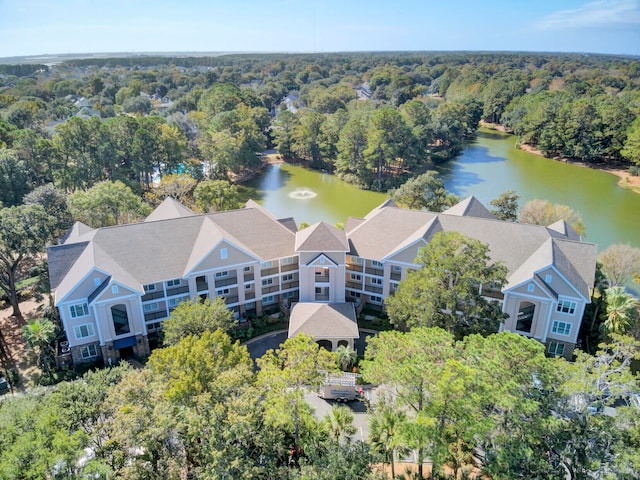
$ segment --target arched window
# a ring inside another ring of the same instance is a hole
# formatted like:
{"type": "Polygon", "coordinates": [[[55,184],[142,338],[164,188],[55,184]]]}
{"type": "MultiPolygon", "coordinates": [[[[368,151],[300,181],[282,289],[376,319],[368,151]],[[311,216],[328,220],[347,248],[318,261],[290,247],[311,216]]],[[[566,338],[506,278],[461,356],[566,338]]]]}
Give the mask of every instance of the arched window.
{"type": "Polygon", "coordinates": [[[338,347],[342,346],[346,346],[345,347],[349,346],[349,342],[346,340],[340,340],[338,343],[338,347]]]}
{"type": "Polygon", "coordinates": [[[130,328],[126,306],[123,304],[119,304],[111,307],[111,312],[116,336],[125,334],[130,333],[130,328]]]}
{"type": "Polygon", "coordinates": [[[532,322],[534,317],[535,307],[534,303],[528,302],[521,302],[519,308],[517,319],[516,328],[517,331],[526,333],[530,333],[532,328],[532,322]]]}
{"type": "Polygon", "coordinates": [[[332,342],[328,340],[319,340],[316,342],[320,347],[324,348],[329,351],[332,351],[332,342]]]}

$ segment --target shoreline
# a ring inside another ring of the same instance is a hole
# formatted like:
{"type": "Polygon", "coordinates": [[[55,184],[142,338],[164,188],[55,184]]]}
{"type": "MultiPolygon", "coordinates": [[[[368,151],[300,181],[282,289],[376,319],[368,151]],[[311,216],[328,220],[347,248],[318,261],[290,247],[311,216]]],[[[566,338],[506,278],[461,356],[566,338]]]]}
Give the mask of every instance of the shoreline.
{"type": "MultiPolygon", "coordinates": [[[[619,178],[617,185],[621,187],[632,191],[636,193],[640,194],[640,176],[632,177],[626,169],[611,167],[600,167],[584,162],[561,157],[546,157],[540,150],[533,146],[525,143],[518,143],[515,147],[521,150],[535,155],[570,164],[587,168],[591,168],[614,175],[619,178]]],[[[502,125],[486,123],[481,121],[480,126],[510,135],[516,135],[506,131],[502,125]]]]}

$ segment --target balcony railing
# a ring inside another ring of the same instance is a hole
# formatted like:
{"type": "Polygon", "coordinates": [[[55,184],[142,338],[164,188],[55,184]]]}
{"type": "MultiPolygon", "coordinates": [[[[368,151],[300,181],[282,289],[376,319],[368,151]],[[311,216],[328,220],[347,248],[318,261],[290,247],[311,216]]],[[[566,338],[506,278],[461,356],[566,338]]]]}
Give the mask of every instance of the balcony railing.
{"type": "Polygon", "coordinates": [[[391,281],[392,280],[398,281],[401,280],[401,273],[399,272],[391,272],[390,277],[391,281]]]}
{"type": "Polygon", "coordinates": [[[285,290],[296,288],[300,287],[299,286],[299,281],[291,281],[287,282],[283,282],[280,289],[285,290]]]}
{"type": "Polygon", "coordinates": [[[352,264],[347,264],[346,266],[346,270],[349,271],[361,272],[363,271],[363,267],[362,265],[352,264]]]}
{"type": "Polygon", "coordinates": [[[385,275],[384,274],[384,270],[382,269],[370,267],[367,266],[366,269],[365,273],[372,275],[381,276],[385,275]]]}
{"type": "Polygon", "coordinates": [[[166,310],[162,310],[160,311],[145,313],[144,316],[145,322],[147,322],[152,321],[157,319],[166,318],[167,314],[166,310]]]}
{"type": "Polygon", "coordinates": [[[215,287],[218,288],[227,286],[232,285],[236,285],[237,283],[237,277],[233,276],[235,277],[227,277],[220,279],[215,280],[215,287]]]}
{"type": "Polygon", "coordinates": [[[357,282],[347,281],[346,283],[346,287],[358,290],[362,290],[362,282],[357,282]]]}
{"type": "Polygon", "coordinates": [[[246,282],[253,281],[255,277],[253,273],[245,273],[244,276],[244,281],[246,282]]]}
{"type": "Polygon", "coordinates": [[[196,284],[196,288],[197,292],[207,291],[208,289],[208,283],[206,280],[202,281],[198,281],[197,279],[196,284]]]}
{"type": "Polygon", "coordinates": [[[286,272],[294,270],[298,270],[299,266],[298,263],[293,263],[295,264],[290,264],[282,265],[280,269],[282,273],[283,272],[286,272]]]}
{"type": "Polygon", "coordinates": [[[161,289],[160,291],[159,291],[148,293],[142,296],[141,301],[144,302],[164,297],[164,293],[161,289]]]}
{"type": "Polygon", "coordinates": [[[369,285],[365,285],[365,291],[374,293],[378,294],[382,294],[383,293],[383,289],[384,288],[375,286],[369,285]]]}
{"type": "Polygon", "coordinates": [[[315,301],[328,301],[329,299],[329,295],[327,294],[316,294],[315,297],[315,301]]]}
{"type": "Polygon", "coordinates": [[[274,267],[276,268],[262,269],[261,272],[261,277],[263,277],[276,274],[279,272],[278,267],[274,267]]]}
{"type": "Polygon", "coordinates": [[[318,283],[328,283],[329,281],[329,275],[316,275],[315,278],[315,282],[318,283]]]}
{"type": "Polygon", "coordinates": [[[263,286],[262,291],[263,295],[270,293],[276,292],[280,290],[280,289],[279,285],[272,285],[274,286],[264,287],[263,286]]]}
{"type": "Polygon", "coordinates": [[[255,299],[255,292],[248,292],[250,293],[245,293],[245,300],[248,300],[255,299]]]}
{"type": "Polygon", "coordinates": [[[239,299],[239,297],[237,296],[223,296],[220,298],[224,298],[227,305],[238,303],[239,299]]]}
{"type": "Polygon", "coordinates": [[[167,288],[166,292],[166,296],[169,297],[189,292],[189,288],[187,284],[183,286],[179,286],[174,288],[167,288]]]}

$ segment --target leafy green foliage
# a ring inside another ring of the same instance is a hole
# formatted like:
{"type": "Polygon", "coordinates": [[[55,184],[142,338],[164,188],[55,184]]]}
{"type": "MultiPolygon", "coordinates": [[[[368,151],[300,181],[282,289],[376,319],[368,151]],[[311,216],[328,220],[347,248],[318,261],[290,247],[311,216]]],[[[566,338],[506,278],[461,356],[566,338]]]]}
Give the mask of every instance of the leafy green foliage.
{"type": "Polygon", "coordinates": [[[213,332],[219,329],[227,333],[233,328],[236,322],[233,318],[233,314],[226,306],[224,299],[217,297],[212,301],[209,298],[201,302],[192,301],[182,302],[172,311],[169,317],[163,323],[164,345],[172,345],[176,344],[189,335],[200,336],[206,331],[213,332]]]}
{"type": "Polygon", "coordinates": [[[151,208],[147,205],[128,187],[120,181],[113,182],[105,181],[97,184],[86,192],[78,191],[69,196],[68,200],[70,209],[75,219],[95,228],[115,225],[123,223],[130,223],[151,213],[151,208]]]}
{"type": "Polygon", "coordinates": [[[406,206],[411,209],[425,209],[432,212],[441,212],[454,205],[459,201],[459,198],[445,189],[444,184],[438,176],[437,171],[428,171],[428,172],[408,180],[400,187],[390,192],[391,197],[395,202],[406,206]]]}
{"type": "Polygon", "coordinates": [[[392,323],[399,329],[406,330],[421,326],[431,327],[438,326],[447,329],[459,337],[476,332],[490,333],[497,331],[498,323],[505,317],[497,303],[486,300],[480,293],[480,285],[505,284],[506,268],[490,261],[487,245],[455,232],[440,232],[435,234],[429,243],[421,249],[415,261],[421,267],[417,270],[410,272],[393,296],[386,299],[387,312],[392,323]]]}

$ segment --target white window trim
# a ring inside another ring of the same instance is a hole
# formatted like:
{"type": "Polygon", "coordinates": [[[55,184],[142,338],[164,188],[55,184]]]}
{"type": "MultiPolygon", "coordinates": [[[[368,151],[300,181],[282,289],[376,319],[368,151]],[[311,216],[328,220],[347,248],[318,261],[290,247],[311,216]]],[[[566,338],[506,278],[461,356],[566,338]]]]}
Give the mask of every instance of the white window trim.
{"type": "Polygon", "coordinates": [[[378,268],[382,268],[384,267],[383,263],[380,262],[375,260],[372,260],[371,263],[372,267],[378,268]]]}
{"type": "Polygon", "coordinates": [[[548,351],[550,354],[558,356],[564,354],[564,350],[565,346],[564,343],[554,341],[550,341],[548,351]],[[558,351],[558,350],[561,346],[560,351],[558,351]]]}
{"type": "Polygon", "coordinates": [[[179,286],[181,285],[181,279],[179,278],[175,278],[177,279],[173,279],[166,281],[166,286],[169,288],[179,286]]]}
{"type": "Polygon", "coordinates": [[[294,280],[294,275],[292,274],[286,274],[282,275],[282,281],[285,282],[289,282],[294,280]]]}
{"type": "Polygon", "coordinates": [[[369,301],[372,303],[378,304],[382,304],[383,299],[379,296],[369,296],[369,301]]]}
{"type": "Polygon", "coordinates": [[[154,303],[143,304],[143,312],[146,313],[160,310],[160,308],[158,302],[152,302],[154,303]]]}
{"type": "Polygon", "coordinates": [[[69,310],[70,312],[71,318],[81,318],[89,315],[89,311],[88,304],[87,302],[83,302],[81,303],[77,303],[69,306],[69,310]],[[81,313],[82,314],[78,315],[78,308],[82,309],[81,310],[81,313]]]}
{"type": "Polygon", "coordinates": [[[216,295],[220,296],[221,295],[228,295],[230,291],[229,288],[224,288],[216,290],[216,295]]]}
{"type": "Polygon", "coordinates": [[[351,280],[360,281],[362,280],[362,276],[359,274],[352,273],[350,274],[351,280]]]}
{"type": "Polygon", "coordinates": [[[262,298],[262,304],[265,305],[275,303],[275,298],[273,295],[269,295],[262,298]]]}
{"type": "Polygon", "coordinates": [[[228,277],[229,275],[229,271],[220,271],[215,273],[215,278],[219,278],[228,277]]]}
{"type": "Polygon", "coordinates": [[[383,280],[379,278],[371,278],[371,284],[373,285],[377,285],[379,286],[383,284],[383,280]]]}
{"type": "Polygon", "coordinates": [[[79,325],[74,326],[74,334],[76,339],[81,339],[93,336],[95,335],[95,332],[93,328],[93,325],[89,323],[85,324],[79,325]],[[85,327],[87,332],[87,335],[82,335],[82,331],[81,331],[83,327],[85,327]]]}
{"type": "Polygon", "coordinates": [[[96,344],[91,344],[85,346],[81,348],[80,352],[83,359],[93,358],[98,356],[96,344]],[[91,352],[91,349],[93,349],[93,352],[91,352]]]}
{"type": "Polygon", "coordinates": [[[559,313],[567,315],[574,315],[577,308],[577,302],[570,300],[563,299],[559,299],[558,302],[556,309],[556,312],[559,313]],[[566,304],[568,304],[568,311],[563,311],[565,303],[566,304]]]}
{"type": "Polygon", "coordinates": [[[572,324],[568,322],[559,321],[557,320],[553,320],[552,325],[552,333],[556,335],[565,336],[570,336],[572,328],[572,324]],[[564,327],[560,328],[561,324],[564,327]]]}
{"type": "Polygon", "coordinates": [[[156,285],[153,283],[149,284],[147,284],[143,286],[145,293],[155,291],[156,289],[156,285]]]}
{"type": "Polygon", "coordinates": [[[267,279],[262,279],[262,286],[274,285],[273,284],[273,278],[265,278],[267,279]]]}

